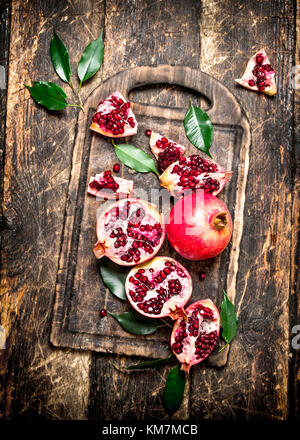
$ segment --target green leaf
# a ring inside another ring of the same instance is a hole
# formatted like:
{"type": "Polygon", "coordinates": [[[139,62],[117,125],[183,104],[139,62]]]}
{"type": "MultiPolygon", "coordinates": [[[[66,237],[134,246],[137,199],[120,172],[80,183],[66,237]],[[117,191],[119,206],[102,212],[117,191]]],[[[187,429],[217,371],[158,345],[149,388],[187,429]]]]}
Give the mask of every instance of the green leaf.
{"type": "Polygon", "coordinates": [[[186,135],[191,143],[200,150],[207,154],[210,157],[212,157],[209,151],[209,149],[213,139],[214,129],[211,121],[209,117],[205,111],[200,108],[192,105],[192,100],[190,107],[185,115],[184,124],[186,135]]]}
{"type": "Polygon", "coordinates": [[[77,71],[79,79],[80,79],[81,83],[87,80],[97,73],[102,63],[104,55],[104,45],[102,37],[103,31],[101,30],[99,37],[95,40],[90,43],[85,49],[83,53],[79,62],[77,71]]]}
{"type": "Polygon", "coordinates": [[[68,106],[66,99],[66,95],[63,89],[62,89],[54,83],[41,81],[39,82],[33,82],[33,86],[28,86],[24,84],[24,85],[30,92],[32,98],[39,104],[45,107],[50,110],[60,110],[68,106]]]}
{"type": "Polygon", "coordinates": [[[120,299],[126,301],[127,299],[125,291],[125,281],[129,270],[122,267],[113,262],[106,258],[105,259],[101,259],[101,263],[99,265],[100,272],[104,283],[109,289],[112,293],[120,299]]]}
{"type": "Polygon", "coordinates": [[[159,174],[156,168],[154,160],[146,153],[142,150],[132,145],[126,144],[119,144],[117,145],[112,141],[115,148],[115,152],[119,160],[127,166],[139,172],[144,173],[152,172],[159,176],[159,174]]]}
{"type": "Polygon", "coordinates": [[[148,361],[142,362],[138,364],[127,367],[127,370],[141,370],[145,369],[154,368],[160,365],[164,365],[167,364],[172,356],[172,352],[168,357],[163,359],[159,359],[148,361]]]}
{"type": "Polygon", "coordinates": [[[171,415],[176,412],[179,408],[181,404],[183,397],[186,377],[183,371],[179,369],[178,365],[171,369],[168,375],[165,386],[164,393],[163,397],[166,410],[171,415]]]}
{"type": "Polygon", "coordinates": [[[143,316],[137,313],[131,311],[129,312],[125,312],[121,314],[116,314],[109,312],[111,316],[115,318],[125,330],[131,333],[139,335],[144,335],[153,334],[157,330],[159,326],[154,319],[150,319],[143,316]]]}
{"type": "Polygon", "coordinates": [[[56,72],[61,79],[63,81],[68,83],[71,78],[71,72],[69,60],[69,55],[67,50],[63,42],[58,36],[54,30],[54,34],[50,44],[50,54],[53,65],[56,72]]]}
{"type": "Polygon", "coordinates": [[[238,326],[238,319],[236,313],[235,307],[229,300],[225,291],[223,291],[224,299],[221,305],[221,312],[220,314],[222,330],[222,336],[227,344],[231,342],[235,336],[238,326]]]}

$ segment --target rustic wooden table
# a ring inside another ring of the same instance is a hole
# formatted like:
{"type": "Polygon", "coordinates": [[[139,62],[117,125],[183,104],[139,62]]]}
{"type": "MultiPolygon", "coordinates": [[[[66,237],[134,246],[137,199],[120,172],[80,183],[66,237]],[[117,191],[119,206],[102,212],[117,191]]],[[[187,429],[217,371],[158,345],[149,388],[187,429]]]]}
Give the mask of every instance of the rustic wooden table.
{"type": "Polygon", "coordinates": [[[212,0],[136,0],[75,0],[71,1],[53,0],[2,0],[0,6],[1,128],[0,133],[2,210],[1,295],[0,322],[6,333],[6,348],[0,351],[0,413],[2,418],[37,417],[52,419],[121,419],[168,418],[162,406],[162,392],[169,367],[127,374],[121,368],[142,358],[58,348],[54,348],[49,341],[59,257],[75,132],[76,109],[68,108],[57,116],[36,105],[22,84],[33,80],[58,81],[49,58],[49,45],[54,27],[69,48],[73,72],[84,47],[105,28],[105,55],[103,67],[82,90],[83,100],[103,80],[122,70],[136,66],[162,64],[184,65],[204,71],[222,82],[237,98],[250,121],[252,138],[244,212],[244,223],[236,284],[236,302],[240,319],[239,333],[232,345],[234,350],[225,367],[220,369],[202,366],[191,371],[182,406],[173,418],[188,419],[274,419],[299,418],[299,359],[291,344],[293,326],[300,323],[297,296],[297,279],[296,274],[298,218],[297,165],[296,146],[299,141],[299,91],[292,80],[300,69],[299,38],[300,4],[291,0],[220,1],[212,0]],[[248,57],[261,47],[265,47],[277,73],[278,92],[276,98],[261,96],[235,85],[233,79],[239,77],[248,57]],[[6,71],[6,86],[2,75],[6,71]]]}

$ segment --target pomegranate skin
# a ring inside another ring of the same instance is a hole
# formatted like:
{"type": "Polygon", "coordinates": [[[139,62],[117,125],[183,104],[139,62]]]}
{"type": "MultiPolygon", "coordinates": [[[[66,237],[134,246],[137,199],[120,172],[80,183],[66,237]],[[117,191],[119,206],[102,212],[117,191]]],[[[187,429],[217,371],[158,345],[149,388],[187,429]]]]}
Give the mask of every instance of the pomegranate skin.
{"type": "Polygon", "coordinates": [[[227,207],[224,202],[209,193],[205,193],[201,190],[186,196],[176,202],[170,213],[166,228],[167,236],[172,247],[183,257],[189,260],[194,261],[209,259],[218,255],[225,249],[229,242],[232,234],[232,220],[227,207]]]}

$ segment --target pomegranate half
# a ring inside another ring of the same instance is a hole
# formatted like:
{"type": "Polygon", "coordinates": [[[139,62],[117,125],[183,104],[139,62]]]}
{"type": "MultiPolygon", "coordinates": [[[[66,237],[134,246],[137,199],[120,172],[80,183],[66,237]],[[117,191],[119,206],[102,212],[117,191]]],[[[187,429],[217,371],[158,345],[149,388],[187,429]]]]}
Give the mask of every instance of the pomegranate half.
{"type": "Polygon", "coordinates": [[[120,92],[116,91],[107,98],[99,102],[97,110],[92,119],[92,123],[90,129],[107,137],[118,138],[135,135],[137,132],[138,125],[135,116],[130,107],[130,103],[124,98],[120,92]]]}
{"type": "Polygon", "coordinates": [[[189,372],[191,366],[202,362],[212,351],[216,345],[218,340],[220,329],[220,315],[217,308],[210,299],[204,299],[196,302],[187,307],[185,311],[188,319],[180,318],[175,322],[171,336],[170,344],[173,352],[182,365],[180,369],[189,372]]]}
{"type": "Polygon", "coordinates": [[[132,269],[128,274],[125,285],[126,294],[130,303],[134,309],[145,316],[153,318],[160,318],[168,316],[175,320],[180,316],[184,315],[183,308],[188,301],[192,293],[192,280],[187,270],[177,261],[172,258],[159,256],[152,259],[144,264],[140,264],[132,269]]]}
{"type": "Polygon", "coordinates": [[[171,211],[169,217],[167,224],[167,235],[171,245],[180,255],[189,260],[202,260],[212,258],[218,255],[225,249],[229,242],[232,234],[232,222],[230,214],[225,203],[211,194],[205,192],[201,190],[185,196],[176,202],[171,211]]]}
{"type": "Polygon", "coordinates": [[[97,258],[101,258],[105,255],[117,264],[129,266],[144,262],[152,258],[158,252],[162,245],[165,237],[165,231],[164,218],[163,214],[159,214],[154,205],[139,199],[127,198],[108,205],[104,204],[97,218],[97,222],[96,231],[98,240],[93,249],[94,253],[97,258]]]}

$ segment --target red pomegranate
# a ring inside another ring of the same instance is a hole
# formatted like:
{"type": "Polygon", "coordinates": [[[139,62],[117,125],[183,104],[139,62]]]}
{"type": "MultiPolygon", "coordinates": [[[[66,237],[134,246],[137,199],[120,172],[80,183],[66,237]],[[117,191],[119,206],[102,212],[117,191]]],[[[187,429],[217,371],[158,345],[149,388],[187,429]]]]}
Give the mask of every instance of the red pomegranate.
{"type": "Polygon", "coordinates": [[[193,191],[197,189],[202,189],[206,192],[216,195],[222,190],[225,185],[232,178],[232,172],[225,172],[221,166],[215,162],[209,159],[205,159],[197,154],[189,157],[182,156],[167,168],[160,177],[160,184],[168,190],[174,197],[179,198],[185,194],[193,191]]]}
{"type": "Polygon", "coordinates": [[[130,303],[134,309],[145,316],[153,318],[160,318],[168,316],[175,319],[184,314],[183,308],[188,301],[192,293],[192,280],[187,270],[177,261],[169,257],[164,257],[158,256],[143,264],[140,264],[132,269],[129,273],[126,280],[125,287],[127,296],[130,303]]]}
{"type": "Polygon", "coordinates": [[[159,164],[160,169],[164,171],[170,165],[179,159],[183,154],[185,150],[185,147],[157,133],[151,132],[150,139],[150,147],[152,152],[158,161],[158,166],[159,164]]]}
{"type": "Polygon", "coordinates": [[[182,365],[180,369],[189,372],[191,366],[202,362],[212,351],[216,345],[218,340],[220,329],[220,318],[219,311],[210,299],[206,299],[195,302],[186,308],[187,318],[180,318],[175,322],[171,336],[170,344],[173,352],[182,365]]]}
{"type": "Polygon", "coordinates": [[[220,254],[226,247],[230,240],[232,232],[232,220],[226,204],[212,195],[201,190],[184,197],[176,202],[171,211],[169,217],[167,224],[167,236],[172,246],[180,255],[189,260],[202,260],[211,258],[220,254]]]}
{"type": "Polygon", "coordinates": [[[116,263],[129,266],[144,262],[152,258],[158,252],[162,245],[165,237],[165,232],[164,219],[163,215],[158,213],[154,205],[142,200],[129,198],[120,200],[114,203],[104,204],[101,210],[97,216],[97,222],[96,231],[98,240],[93,250],[96,257],[99,258],[106,256],[116,263]]]}
{"type": "Polygon", "coordinates": [[[108,137],[118,138],[135,135],[137,132],[138,125],[135,116],[130,107],[130,103],[124,98],[120,92],[116,91],[104,100],[100,101],[97,110],[92,119],[92,123],[90,129],[108,137]]]}
{"type": "Polygon", "coordinates": [[[258,92],[262,92],[271,96],[276,94],[275,73],[274,69],[272,68],[268,57],[264,49],[262,49],[250,58],[245,71],[241,79],[234,79],[237,83],[251,90],[258,92]]]}
{"type": "Polygon", "coordinates": [[[133,181],[113,176],[110,170],[97,174],[93,178],[93,175],[90,179],[88,187],[88,193],[95,196],[110,199],[115,199],[125,197],[133,193],[133,181]]]}

